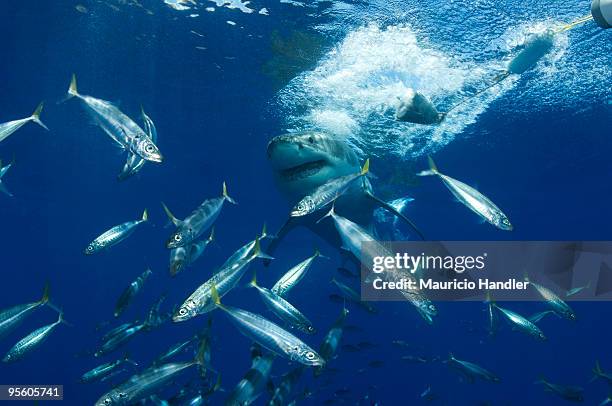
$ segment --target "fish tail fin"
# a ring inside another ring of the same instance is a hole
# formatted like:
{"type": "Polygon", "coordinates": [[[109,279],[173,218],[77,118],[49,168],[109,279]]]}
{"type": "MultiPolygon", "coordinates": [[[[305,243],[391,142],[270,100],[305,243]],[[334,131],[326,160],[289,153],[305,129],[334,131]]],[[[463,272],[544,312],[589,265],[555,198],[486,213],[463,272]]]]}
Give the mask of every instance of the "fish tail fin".
{"type": "Polygon", "coordinates": [[[213,301],[215,305],[220,307],[222,306],[219,294],[216,287],[216,284],[213,284],[211,288],[211,295],[213,299],[213,301]]]}
{"type": "Polygon", "coordinates": [[[45,130],[49,131],[49,129],[40,119],[40,114],[43,108],[44,104],[44,102],[40,102],[39,104],[31,116],[32,121],[33,121],[45,129],[45,130]]]}
{"type": "Polygon", "coordinates": [[[145,222],[148,221],[148,210],[145,208],[142,215],[141,221],[145,222]]]}
{"type": "Polygon", "coordinates": [[[428,156],[428,161],[429,169],[417,173],[417,176],[429,176],[438,175],[439,173],[437,166],[431,156],[428,156]]]}
{"type": "Polygon", "coordinates": [[[228,195],[226,183],[224,182],[223,181],[223,186],[222,195],[226,200],[235,205],[239,204],[232,198],[228,195]]]}
{"type": "Polygon", "coordinates": [[[360,173],[362,176],[367,174],[369,171],[370,161],[368,157],[365,162],[362,168],[360,173]]]}
{"type": "Polygon", "coordinates": [[[68,91],[68,98],[75,97],[73,96],[78,96],[77,83],[76,76],[73,72],[71,79],[71,80],[68,91]]]}
{"type": "Polygon", "coordinates": [[[64,317],[64,313],[63,309],[59,309],[58,314],[58,318],[57,323],[60,324],[64,324],[70,327],[73,327],[73,325],[67,321],[64,317]]]}
{"type": "Polygon", "coordinates": [[[256,288],[258,287],[257,282],[256,272],[253,272],[253,276],[250,282],[249,281],[249,285],[256,288]]]}
{"type": "Polygon", "coordinates": [[[601,376],[603,372],[601,368],[598,360],[595,361],[595,366],[592,371],[594,375],[594,378],[592,379],[596,379],[601,376]]]}
{"type": "Polygon", "coordinates": [[[335,214],[335,203],[333,203],[331,208],[329,212],[318,220],[317,221],[316,223],[318,224],[320,222],[324,219],[331,216],[332,218],[335,214]]]}
{"type": "Polygon", "coordinates": [[[261,249],[260,239],[258,238],[257,237],[253,251],[253,253],[254,257],[264,259],[272,260],[275,258],[263,252],[261,249]]]}
{"type": "Polygon", "coordinates": [[[43,292],[42,298],[40,300],[40,304],[43,305],[49,303],[50,297],[50,283],[48,282],[46,282],[43,292]]]}
{"type": "Polygon", "coordinates": [[[267,237],[268,236],[267,231],[267,224],[264,222],[261,233],[259,238],[262,239],[267,237]]]}
{"type": "Polygon", "coordinates": [[[315,258],[318,257],[330,260],[330,257],[323,255],[318,248],[315,248],[314,255],[313,255],[315,258]]]}
{"type": "Polygon", "coordinates": [[[215,226],[213,225],[211,229],[210,236],[209,234],[208,241],[211,242],[215,240],[215,226]]]}
{"type": "Polygon", "coordinates": [[[123,362],[128,363],[134,366],[139,366],[139,364],[131,359],[130,356],[130,354],[126,352],[122,360],[123,362]]]}

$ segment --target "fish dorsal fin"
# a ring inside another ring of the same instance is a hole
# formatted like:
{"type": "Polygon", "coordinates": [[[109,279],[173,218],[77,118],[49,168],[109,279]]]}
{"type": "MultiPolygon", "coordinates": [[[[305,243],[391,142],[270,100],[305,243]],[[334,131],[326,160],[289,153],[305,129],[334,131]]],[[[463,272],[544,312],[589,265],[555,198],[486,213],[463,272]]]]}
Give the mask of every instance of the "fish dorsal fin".
{"type": "Polygon", "coordinates": [[[182,220],[179,219],[175,217],[167,206],[162,202],[162,206],[166,214],[169,219],[174,225],[178,227],[182,224],[182,220]]]}

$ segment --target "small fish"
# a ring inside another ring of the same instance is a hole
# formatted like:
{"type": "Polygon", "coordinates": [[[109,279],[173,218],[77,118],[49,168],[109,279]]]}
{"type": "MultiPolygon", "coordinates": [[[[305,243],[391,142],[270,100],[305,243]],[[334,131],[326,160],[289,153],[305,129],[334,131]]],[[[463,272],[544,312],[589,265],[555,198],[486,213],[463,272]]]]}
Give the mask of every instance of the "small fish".
{"type": "Polygon", "coordinates": [[[7,335],[12,331],[36,309],[39,307],[49,303],[49,298],[50,290],[48,282],[45,286],[42,298],[39,301],[25,304],[17,305],[7,309],[0,311],[0,338],[1,338],[7,335]]]}
{"type": "Polygon", "coordinates": [[[162,364],[166,362],[171,358],[178,354],[183,352],[197,342],[198,336],[196,335],[187,340],[177,343],[172,346],[165,352],[161,355],[154,361],[154,365],[158,365],[162,364]]]}
{"type": "Polygon", "coordinates": [[[33,114],[29,117],[22,119],[15,120],[3,123],[0,124],[0,143],[20,128],[25,124],[32,121],[38,124],[45,129],[49,130],[45,124],[40,120],[40,114],[43,107],[42,101],[37,107],[33,114]]]}
{"type": "Polygon", "coordinates": [[[205,200],[202,204],[195,209],[189,216],[182,220],[175,217],[164,203],[161,203],[169,219],[177,228],[166,243],[166,248],[171,249],[188,245],[196,240],[207,230],[211,227],[219,215],[225,201],[227,201],[233,204],[238,204],[228,195],[226,185],[224,181],[222,191],[222,196],[205,200]]]}
{"type": "Polygon", "coordinates": [[[302,332],[308,334],[315,334],[316,331],[311,322],[294,306],[282,297],[268,289],[262,287],[257,284],[256,276],[255,272],[249,286],[251,286],[258,290],[259,293],[266,306],[271,311],[284,322],[289,326],[302,332]]]}
{"type": "Polygon", "coordinates": [[[215,229],[212,225],[210,234],[207,239],[199,241],[189,245],[175,248],[170,251],[170,273],[173,277],[187,267],[193,264],[203,253],[208,245],[214,240],[215,229]]]}
{"type": "Polygon", "coordinates": [[[103,342],[99,350],[94,353],[94,357],[99,357],[107,354],[115,350],[132,338],[136,334],[149,326],[145,323],[133,324],[128,327],[124,329],[119,330],[114,334],[110,336],[105,340],[103,342]]]}
{"type": "Polygon", "coordinates": [[[384,366],[385,365],[384,361],[380,360],[373,360],[368,363],[368,366],[371,368],[380,368],[384,366]]]}
{"type": "Polygon", "coordinates": [[[124,383],[119,385],[105,394],[96,401],[95,406],[132,405],[144,400],[156,393],[165,386],[173,382],[177,376],[187,369],[193,366],[203,366],[203,353],[200,350],[193,361],[180,363],[169,363],[158,366],[154,366],[149,368],[137,375],[132,376],[129,380],[124,383]]]}
{"type": "Polygon", "coordinates": [[[271,353],[263,355],[259,346],[255,343],[251,348],[251,367],[232,391],[225,403],[226,406],[243,405],[248,406],[258,398],[268,383],[274,357],[271,353]]]}
{"type": "Polygon", "coordinates": [[[358,274],[354,273],[348,269],[343,267],[338,267],[340,268],[337,268],[338,273],[339,273],[343,276],[349,278],[358,278],[359,276],[358,274]]]}
{"type": "Polygon", "coordinates": [[[520,331],[540,339],[542,340],[546,340],[546,337],[542,331],[532,322],[517,313],[512,311],[508,309],[503,308],[494,303],[491,305],[498,309],[515,328],[520,331]]]}
{"type": "Polygon", "coordinates": [[[427,359],[419,356],[405,355],[407,356],[402,356],[401,359],[403,361],[413,363],[427,363],[428,361],[427,359]]]}
{"type": "Polygon", "coordinates": [[[448,365],[459,370],[468,380],[469,382],[473,382],[476,378],[480,378],[488,381],[498,383],[501,379],[489,371],[473,363],[466,361],[460,360],[454,357],[451,353],[447,361],[448,365]]]}
{"type": "Polygon", "coordinates": [[[80,379],[80,383],[89,383],[102,380],[117,372],[117,369],[124,364],[127,363],[137,366],[138,364],[131,360],[127,354],[123,358],[113,361],[102,364],[83,374],[80,379]]]}
{"type": "Polygon", "coordinates": [[[351,288],[345,284],[333,278],[332,281],[338,288],[341,292],[343,298],[350,301],[355,303],[362,307],[370,313],[377,313],[377,309],[372,305],[367,302],[361,301],[361,298],[359,294],[351,288]]]}
{"type": "Polygon", "coordinates": [[[40,345],[46,340],[54,329],[61,323],[65,323],[63,317],[63,313],[60,312],[57,321],[51,324],[42,327],[34,331],[16,343],[6,354],[2,361],[7,363],[10,362],[14,362],[21,359],[40,345]]]}
{"type": "Polygon", "coordinates": [[[576,402],[581,402],[584,400],[583,393],[584,391],[582,387],[574,386],[567,386],[550,383],[543,377],[534,383],[539,384],[543,384],[545,391],[554,393],[555,394],[566,400],[576,402]]]}
{"type": "MultiPolygon", "coordinates": [[[[117,177],[119,181],[123,181],[139,172],[147,161],[139,155],[128,151],[128,156],[123,168],[117,177]]],[[[157,145],[157,131],[154,123],[151,118],[147,115],[141,106],[141,113],[145,127],[144,130],[146,134],[153,143],[157,145]]]]}
{"type": "Polygon", "coordinates": [[[589,289],[591,284],[590,280],[585,286],[576,287],[571,289],[566,292],[566,297],[574,296],[575,295],[581,292],[586,289],[589,289]]]}
{"type": "Polygon", "coordinates": [[[355,353],[361,351],[361,347],[360,349],[358,346],[351,344],[346,344],[341,346],[342,351],[355,353]]]}
{"type": "Polygon", "coordinates": [[[447,187],[458,200],[475,213],[494,226],[502,230],[512,231],[513,227],[505,214],[490,200],[475,189],[464,183],[439,172],[436,165],[431,157],[428,157],[429,165],[430,169],[421,172],[416,175],[421,176],[439,176],[447,187]]]}
{"type": "Polygon", "coordinates": [[[290,213],[290,217],[298,217],[310,214],[322,209],[330,204],[346,191],[353,182],[367,174],[369,170],[369,160],[368,158],[359,173],[347,175],[332,179],[317,188],[310,194],[306,196],[296,204],[290,213]]]}
{"type": "Polygon", "coordinates": [[[317,367],[314,372],[315,377],[322,374],[326,365],[335,355],[339,346],[343,334],[343,330],[346,318],[349,312],[346,308],[343,308],[341,313],[332,326],[326,335],[320,347],[319,351],[324,362],[321,366],[317,367]]]}
{"type": "Polygon", "coordinates": [[[219,268],[220,269],[226,268],[230,266],[235,263],[237,263],[241,260],[247,258],[252,252],[255,247],[257,239],[262,240],[270,237],[275,238],[267,233],[267,227],[265,223],[264,224],[261,233],[259,237],[245,244],[233,253],[219,268]]]}
{"type": "Polygon", "coordinates": [[[310,268],[315,259],[319,257],[328,258],[320,254],[319,250],[316,248],[313,255],[293,267],[280,278],[270,290],[274,293],[282,297],[287,298],[290,290],[294,288],[302,279],[310,268]]]}
{"type": "Polygon", "coordinates": [[[530,280],[528,275],[526,273],[523,279],[536,289],[541,296],[545,299],[547,304],[558,314],[569,320],[575,320],[576,316],[571,307],[552,291],[549,289],[541,285],[530,280]]]}
{"type": "Polygon", "coordinates": [[[228,314],[241,333],[269,350],[273,352],[284,356],[293,361],[309,366],[321,366],[325,364],[325,360],[312,349],[298,338],[282,328],[259,315],[242,309],[222,305],[218,294],[214,284],[212,287],[212,295],[216,306],[228,314]]]}
{"type": "Polygon", "coordinates": [[[212,293],[212,287],[215,286],[217,294],[222,297],[234,288],[238,283],[248,268],[248,266],[254,259],[259,258],[271,259],[271,257],[261,251],[259,239],[257,239],[254,248],[246,258],[241,259],[234,263],[228,264],[228,266],[217,271],[214,275],[201,285],[188,297],[174,314],[172,318],[173,322],[181,322],[197,316],[214,310],[216,307],[212,293]]]}
{"type": "Polygon", "coordinates": [[[215,229],[213,225],[211,228],[211,232],[208,238],[194,243],[191,245],[189,255],[189,264],[193,264],[204,252],[206,248],[210,243],[214,241],[215,237],[215,229]]]}
{"type": "Polygon", "coordinates": [[[96,238],[84,249],[84,254],[89,255],[93,254],[103,249],[107,249],[119,243],[129,237],[139,225],[147,221],[148,221],[148,213],[145,208],[141,220],[130,221],[113,227],[96,238]]]}
{"type": "Polygon", "coordinates": [[[76,77],[73,73],[69,88],[67,99],[76,97],[83,103],[90,114],[107,135],[112,139],[123,149],[128,152],[135,154],[148,161],[161,163],[164,158],[158,148],[148,135],[130,118],[122,112],[114,105],[107,101],[89,96],[78,94],[76,77]]]}
{"type": "Polygon", "coordinates": [[[14,162],[12,162],[7,165],[3,167],[2,165],[2,161],[0,159],[0,192],[2,192],[10,197],[13,197],[13,194],[8,190],[6,186],[2,181],[3,176],[5,175],[12,166],[14,162]]]}
{"type": "Polygon", "coordinates": [[[304,367],[300,366],[294,368],[282,376],[280,382],[274,389],[270,400],[267,406],[277,406],[288,405],[288,399],[291,393],[294,386],[299,380],[302,375],[304,367]]]}
{"type": "Polygon", "coordinates": [[[101,340],[103,341],[107,341],[108,340],[112,337],[133,326],[138,323],[130,322],[126,322],[114,328],[109,331],[103,336],[101,340]]]}
{"type": "Polygon", "coordinates": [[[599,361],[596,361],[595,368],[593,369],[594,379],[602,378],[604,380],[610,385],[612,385],[612,375],[611,373],[607,373],[602,370],[600,366],[599,361]]]}
{"type": "Polygon", "coordinates": [[[114,312],[114,317],[118,317],[122,314],[133,299],[135,295],[139,293],[143,286],[145,282],[153,272],[149,269],[147,269],[125,289],[119,298],[116,304],[114,312]]]}
{"type": "Polygon", "coordinates": [[[542,320],[544,317],[550,314],[556,314],[554,311],[550,310],[546,311],[539,312],[529,317],[529,321],[530,321],[535,324],[542,320]]]}

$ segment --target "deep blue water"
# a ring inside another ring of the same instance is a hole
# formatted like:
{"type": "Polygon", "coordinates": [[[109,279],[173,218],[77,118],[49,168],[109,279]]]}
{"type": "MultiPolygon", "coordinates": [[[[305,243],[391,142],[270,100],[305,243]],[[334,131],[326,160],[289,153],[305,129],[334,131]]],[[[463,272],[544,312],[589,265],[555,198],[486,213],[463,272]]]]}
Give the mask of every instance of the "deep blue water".
{"type": "MultiPolygon", "coordinates": [[[[485,1],[434,8],[417,3],[377,5],[322,2],[311,7],[258,2],[249,6],[269,9],[269,17],[221,7],[209,13],[200,5],[197,18],[150,0],[140,7],[128,2],[82,2],[88,12],[78,12],[73,2],[5,2],[1,16],[0,123],[27,116],[40,100],[46,101],[41,119],[51,128],[48,133],[31,122],[0,144],[0,158],[7,163],[14,155],[16,163],[3,180],[16,197],[0,196],[2,264],[0,308],[38,299],[47,280],[51,285],[53,303],[63,308],[71,326],[60,326],[43,346],[20,363],[0,365],[0,384],[64,384],[64,404],[90,405],[110,388],[109,383],[79,384],[77,379],[101,360],[83,354],[99,345],[96,324],[111,319],[115,301],[123,289],[149,266],[154,274],[121,321],[140,319],[161,294],[166,294],[165,311],[179,304],[237,248],[257,235],[265,221],[274,232],[283,224],[289,207],[275,186],[265,152],[268,140],[288,129],[337,126],[297,117],[294,105],[332,107],[335,112],[352,104],[318,99],[300,79],[287,83],[293,77],[322,65],[347,35],[370,24],[408,26],[431,50],[450,55],[444,63],[458,72],[496,58],[504,46],[491,50],[484,45],[500,38],[513,39],[513,28],[555,20],[568,22],[589,12],[586,2],[524,4],[510,1],[497,8],[485,1]],[[73,99],[62,103],[72,72],[77,75],[80,92],[116,102],[129,115],[137,118],[141,104],[156,124],[165,161],[160,165],[147,163],[139,175],[122,183],[115,180],[125,158],[73,99]],[[239,205],[225,207],[216,225],[217,241],[195,265],[173,279],[168,274],[167,230],[162,200],[181,218],[207,198],[219,195],[223,180],[239,205]],[[307,32],[319,41],[302,65],[287,57],[294,69],[289,77],[271,76],[263,66],[275,56],[270,37],[277,31],[287,39],[294,31],[307,32]],[[146,206],[152,219],[125,242],[90,258],[81,252],[90,240],[111,226],[138,217],[146,206]],[[436,13],[448,13],[443,29],[435,30],[436,13]],[[465,19],[453,7],[465,8],[465,19]]],[[[612,162],[609,157],[612,116],[612,33],[602,32],[591,22],[568,33],[556,50],[558,58],[473,107],[480,112],[452,125],[439,143],[424,143],[425,152],[435,152],[440,167],[476,187],[502,206],[516,229],[508,234],[480,222],[433,179],[386,186],[384,198],[415,197],[407,212],[431,240],[609,240],[612,162]]],[[[314,394],[298,403],[321,404],[341,388],[351,389],[344,402],[354,404],[365,397],[389,405],[422,404],[419,395],[429,384],[439,397],[433,404],[468,405],[566,404],[533,383],[541,374],[556,383],[585,386],[585,404],[599,404],[609,392],[604,381],[588,382],[596,359],[612,371],[610,303],[573,303],[578,322],[550,318],[541,323],[550,340],[541,343],[506,328],[493,339],[487,337],[485,307],[479,303],[441,303],[433,326],[427,326],[406,303],[379,303],[377,316],[350,305],[347,322],[364,330],[345,333],[343,343],[373,342],[377,347],[356,353],[341,352],[328,366],[338,370],[315,381],[307,372],[294,395],[308,387],[314,394]],[[492,370],[503,379],[500,384],[462,382],[442,363],[408,364],[399,360],[402,355],[446,356],[449,352],[492,370]],[[423,348],[405,351],[390,344],[400,338],[423,348]],[[385,361],[381,368],[367,367],[372,360],[385,361]]],[[[289,267],[310,255],[315,245],[333,259],[318,261],[291,298],[316,323],[318,334],[304,339],[316,349],[342,308],[327,298],[335,290],[329,282],[340,262],[335,250],[307,231],[299,231],[282,243],[270,268],[254,263],[261,284],[268,287],[289,267]]],[[[213,312],[213,365],[221,374],[225,391],[213,394],[210,404],[221,404],[250,365],[248,340],[240,335],[225,315],[213,312]]],[[[404,142],[368,145],[367,134],[385,134],[384,124],[373,115],[358,117],[353,142],[371,156],[374,173],[414,172],[425,165],[423,151],[397,155],[404,142]]],[[[128,353],[143,366],[174,343],[187,338],[206,324],[206,315],[182,324],[169,323],[139,336],[104,361],[128,353]]],[[[1,352],[35,328],[55,320],[55,312],[44,307],[0,343],[1,352]]],[[[239,288],[224,298],[224,302],[271,316],[253,289],[239,288]]],[[[288,362],[277,356],[272,374],[274,380],[290,369],[288,362]]],[[[515,310],[530,313],[545,307],[538,303],[518,303],[515,310]]],[[[435,88],[441,98],[453,87],[435,88]]],[[[382,174],[372,184],[385,184],[382,174]]],[[[195,377],[190,370],[181,383],[195,377]]],[[[163,394],[178,390],[180,382],[163,394]]]]}

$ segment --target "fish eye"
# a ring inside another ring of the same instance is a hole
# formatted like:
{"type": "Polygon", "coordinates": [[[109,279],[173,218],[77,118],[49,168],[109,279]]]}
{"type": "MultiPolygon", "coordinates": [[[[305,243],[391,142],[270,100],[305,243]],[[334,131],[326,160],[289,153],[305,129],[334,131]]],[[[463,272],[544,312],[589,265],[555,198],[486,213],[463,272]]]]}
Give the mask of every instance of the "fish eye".
{"type": "Polygon", "coordinates": [[[145,151],[151,153],[154,151],[154,147],[150,144],[148,144],[147,146],[146,144],[145,151]]]}
{"type": "Polygon", "coordinates": [[[187,314],[187,310],[185,308],[181,308],[179,311],[179,315],[184,316],[187,314]]]}
{"type": "Polygon", "coordinates": [[[109,405],[111,404],[111,400],[110,398],[106,398],[104,401],[104,404],[109,405]]]}
{"type": "Polygon", "coordinates": [[[428,307],[429,310],[431,311],[435,311],[436,309],[434,305],[432,304],[431,303],[428,307]]]}
{"type": "Polygon", "coordinates": [[[308,360],[312,360],[315,359],[316,356],[315,355],[312,351],[308,351],[305,355],[308,360]]]}
{"type": "Polygon", "coordinates": [[[127,394],[123,392],[120,392],[119,395],[120,398],[124,398],[127,397],[127,394]]]}
{"type": "Polygon", "coordinates": [[[174,236],[174,240],[178,242],[182,240],[182,236],[179,234],[178,234],[174,236]]]}
{"type": "Polygon", "coordinates": [[[313,136],[309,136],[308,140],[311,144],[314,143],[314,138],[313,136]]]}

